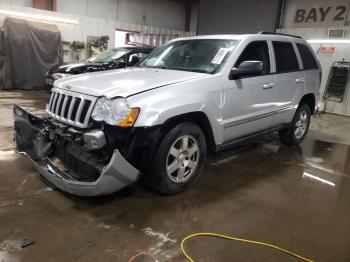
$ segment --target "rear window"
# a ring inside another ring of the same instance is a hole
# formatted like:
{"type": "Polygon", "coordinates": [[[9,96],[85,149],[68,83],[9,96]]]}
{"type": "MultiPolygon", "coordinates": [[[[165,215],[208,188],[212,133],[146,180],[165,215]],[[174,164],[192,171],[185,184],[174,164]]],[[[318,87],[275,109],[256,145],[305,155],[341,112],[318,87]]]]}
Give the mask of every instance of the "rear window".
{"type": "Polygon", "coordinates": [[[297,47],[301,57],[303,64],[304,69],[308,70],[309,69],[318,69],[318,65],[315,59],[308,46],[307,46],[303,44],[297,43],[297,47]]]}
{"type": "Polygon", "coordinates": [[[292,43],[288,42],[273,42],[273,46],[275,55],[276,63],[276,69],[277,73],[283,73],[297,71],[299,70],[298,60],[297,59],[292,43]]]}

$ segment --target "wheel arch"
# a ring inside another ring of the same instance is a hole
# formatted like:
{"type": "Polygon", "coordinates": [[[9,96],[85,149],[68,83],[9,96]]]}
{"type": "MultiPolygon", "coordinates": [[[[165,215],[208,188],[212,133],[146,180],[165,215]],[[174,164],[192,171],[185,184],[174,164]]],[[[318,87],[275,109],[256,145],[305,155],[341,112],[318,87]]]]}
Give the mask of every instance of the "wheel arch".
{"type": "Polygon", "coordinates": [[[193,112],[186,113],[175,116],[174,116],[168,119],[162,124],[161,131],[162,135],[164,135],[172,128],[177,125],[181,123],[189,122],[197,124],[200,127],[204,134],[206,138],[207,148],[209,152],[214,152],[215,150],[215,140],[213,130],[210,123],[209,119],[205,113],[200,111],[195,111],[193,112]]]}
{"type": "Polygon", "coordinates": [[[313,115],[315,111],[316,102],[315,95],[313,93],[309,93],[309,94],[304,95],[301,99],[299,103],[299,105],[300,105],[304,103],[310,106],[311,114],[313,115]]]}

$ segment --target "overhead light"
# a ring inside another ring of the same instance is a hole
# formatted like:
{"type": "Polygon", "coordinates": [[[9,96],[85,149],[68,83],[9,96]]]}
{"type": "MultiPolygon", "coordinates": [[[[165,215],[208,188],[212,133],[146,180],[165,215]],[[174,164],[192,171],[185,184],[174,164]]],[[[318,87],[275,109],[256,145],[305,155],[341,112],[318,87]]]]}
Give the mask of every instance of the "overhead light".
{"type": "Polygon", "coordinates": [[[306,172],[303,173],[303,177],[305,176],[318,181],[320,182],[334,187],[335,185],[336,184],[332,182],[325,179],[323,179],[317,176],[315,176],[306,172]]]}
{"type": "Polygon", "coordinates": [[[346,44],[350,43],[350,39],[310,39],[306,41],[310,43],[329,44],[346,44]]]}
{"type": "Polygon", "coordinates": [[[57,23],[62,23],[78,25],[78,21],[76,20],[65,18],[55,17],[53,16],[49,16],[34,14],[20,12],[7,10],[0,10],[0,15],[2,15],[20,18],[32,20],[42,21],[46,22],[57,23]]]}

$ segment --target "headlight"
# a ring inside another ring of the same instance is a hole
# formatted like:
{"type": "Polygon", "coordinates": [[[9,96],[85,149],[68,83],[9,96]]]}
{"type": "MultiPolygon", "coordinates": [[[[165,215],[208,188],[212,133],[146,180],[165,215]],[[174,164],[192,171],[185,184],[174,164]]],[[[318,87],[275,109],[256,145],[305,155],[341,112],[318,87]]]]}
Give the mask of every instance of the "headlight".
{"type": "Polygon", "coordinates": [[[69,74],[55,73],[57,74],[54,74],[53,73],[52,78],[56,80],[68,77],[69,76],[71,75],[69,74]]]}
{"type": "Polygon", "coordinates": [[[111,125],[116,125],[126,127],[132,127],[136,120],[139,113],[139,108],[129,108],[127,101],[123,98],[111,99],[104,97],[98,99],[95,105],[94,109],[92,113],[92,118],[96,121],[103,121],[111,125]]]}

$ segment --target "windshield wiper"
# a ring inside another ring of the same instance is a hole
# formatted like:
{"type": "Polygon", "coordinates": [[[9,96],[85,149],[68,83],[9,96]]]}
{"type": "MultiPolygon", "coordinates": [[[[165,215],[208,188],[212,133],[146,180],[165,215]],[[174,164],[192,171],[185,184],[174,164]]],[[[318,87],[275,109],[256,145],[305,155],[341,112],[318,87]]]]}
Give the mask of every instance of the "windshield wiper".
{"type": "Polygon", "coordinates": [[[195,72],[202,73],[206,73],[208,74],[209,72],[205,70],[201,69],[190,68],[176,67],[172,67],[169,69],[184,71],[195,72]]]}
{"type": "Polygon", "coordinates": [[[176,70],[192,72],[204,73],[208,74],[211,72],[205,71],[207,70],[197,69],[193,69],[178,67],[159,66],[143,66],[141,67],[152,68],[160,69],[171,70],[176,70]]]}
{"type": "Polygon", "coordinates": [[[141,66],[140,64],[140,67],[148,68],[161,69],[170,69],[168,70],[173,69],[165,66],[141,66]]]}

